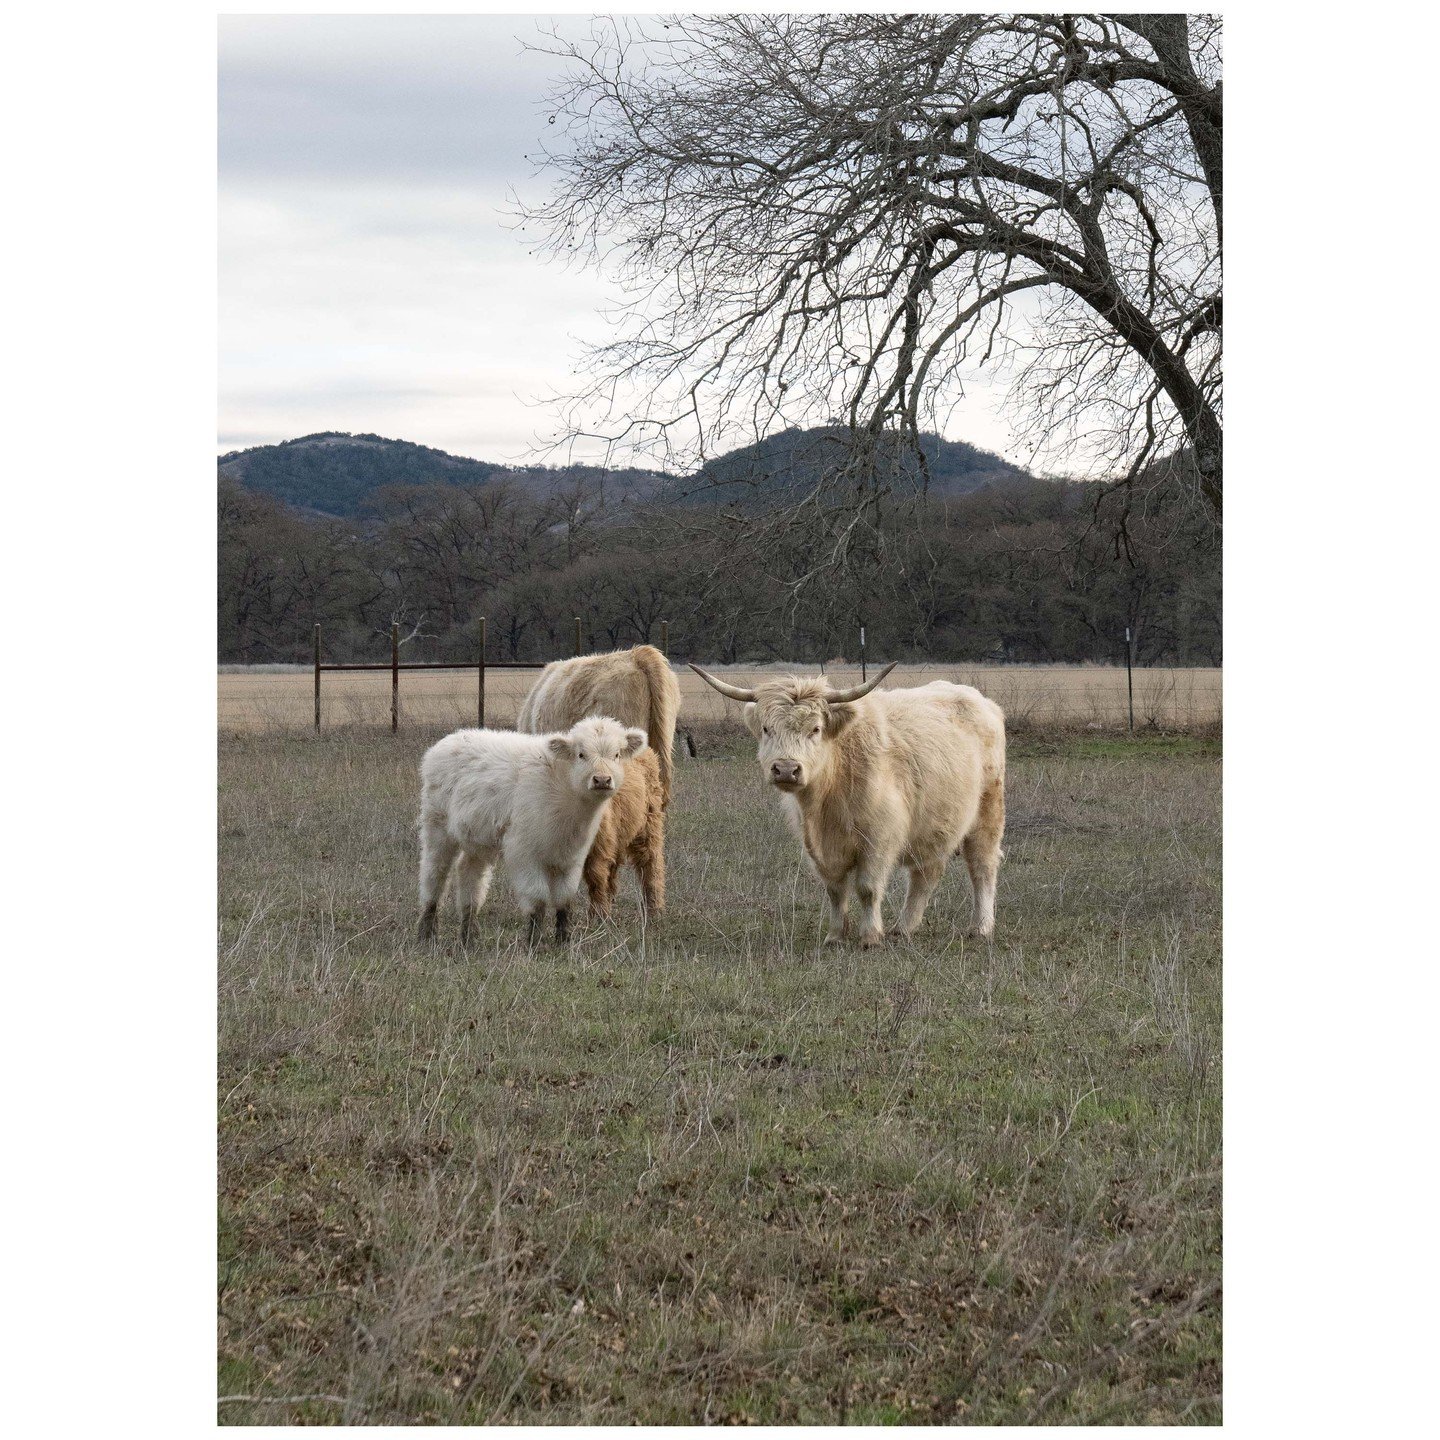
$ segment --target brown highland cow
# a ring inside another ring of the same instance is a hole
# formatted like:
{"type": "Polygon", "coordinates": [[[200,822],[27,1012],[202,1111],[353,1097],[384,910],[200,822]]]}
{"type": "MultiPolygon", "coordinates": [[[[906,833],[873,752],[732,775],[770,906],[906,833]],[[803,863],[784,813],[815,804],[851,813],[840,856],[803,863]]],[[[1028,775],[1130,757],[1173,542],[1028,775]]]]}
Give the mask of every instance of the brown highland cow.
{"type": "Polygon", "coordinates": [[[658,757],[654,751],[645,747],[627,764],[621,786],[604,810],[601,824],[584,866],[584,877],[589,895],[592,915],[607,917],[617,893],[620,868],[628,860],[634,867],[641,883],[644,912],[650,917],[664,910],[665,898],[664,824],[664,791],[658,757]]]}

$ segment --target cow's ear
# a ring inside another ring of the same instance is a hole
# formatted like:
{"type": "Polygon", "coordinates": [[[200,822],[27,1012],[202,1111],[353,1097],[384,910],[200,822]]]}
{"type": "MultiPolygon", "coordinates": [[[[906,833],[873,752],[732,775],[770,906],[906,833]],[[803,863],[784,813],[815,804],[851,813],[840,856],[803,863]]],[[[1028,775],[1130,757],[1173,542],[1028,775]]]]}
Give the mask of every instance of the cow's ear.
{"type": "Polygon", "coordinates": [[[648,738],[646,733],[643,729],[635,728],[630,728],[625,731],[627,743],[626,755],[632,757],[647,745],[648,738]]]}
{"type": "Polygon", "coordinates": [[[747,728],[757,739],[760,735],[760,724],[758,707],[755,702],[747,702],[743,710],[743,721],[747,728]]]}
{"type": "Polygon", "coordinates": [[[848,704],[827,706],[827,710],[825,722],[825,733],[832,738],[839,735],[855,717],[852,707],[848,704]]]}
{"type": "Polygon", "coordinates": [[[573,744],[566,735],[552,735],[548,741],[548,748],[551,758],[568,761],[575,759],[575,752],[573,744]]]}

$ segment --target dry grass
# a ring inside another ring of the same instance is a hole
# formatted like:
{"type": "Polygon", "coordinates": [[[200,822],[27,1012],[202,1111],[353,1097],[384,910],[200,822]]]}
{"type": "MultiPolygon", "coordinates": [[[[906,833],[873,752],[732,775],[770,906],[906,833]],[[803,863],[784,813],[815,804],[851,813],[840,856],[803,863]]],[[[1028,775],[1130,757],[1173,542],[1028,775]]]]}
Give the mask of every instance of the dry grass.
{"type": "Polygon", "coordinates": [[[644,932],[630,880],[611,924],[530,954],[503,886],[466,954],[449,925],[436,949],[413,940],[416,762],[434,732],[228,736],[220,749],[220,1390],[226,1422],[1216,1422],[1219,1418],[1219,754],[1214,742],[1082,738],[1015,746],[996,944],[967,943],[968,886],[953,866],[918,942],[869,953],[818,949],[822,904],[739,736],[706,732],[699,762],[682,762],[670,827],[670,911],[644,932]]]}
{"type": "MultiPolygon", "coordinates": [[[[1122,666],[899,666],[886,685],[910,686],[941,678],[976,685],[1005,709],[1012,732],[1048,727],[1119,729],[1127,725],[1126,675],[1122,666]]],[[[313,677],[310,671],[231,670],[219,674],[219,719],[225,733],[308,729],[313,723],[313,677]]],[[[1207,734],[1217,730],[1223,717],[1220,669],[1147,669],[1134,671],[1136,727],[1207,734]]],[[[476,723],[476,672],[409,672],[401,676],[402,724],[437,729],[476,723]]],[[[389,726],[391,678],[387,672],[325,673],[322,682],[322,722],[326,728],[360,725],[389,726]]],[[[536,671],[487,671],[487,723],[512,727],[524,695],[535,681],[536,671]]],[[[682,666],[682,719],[695,725],[734,719],[735,708],[682,666]]],[[[738,684],[790,667],[735,667],[716,667],[718,673],[738,684]]],[[[857,667],[829,666],[826,671],[841,685],[861,678],[857,667]]]]}

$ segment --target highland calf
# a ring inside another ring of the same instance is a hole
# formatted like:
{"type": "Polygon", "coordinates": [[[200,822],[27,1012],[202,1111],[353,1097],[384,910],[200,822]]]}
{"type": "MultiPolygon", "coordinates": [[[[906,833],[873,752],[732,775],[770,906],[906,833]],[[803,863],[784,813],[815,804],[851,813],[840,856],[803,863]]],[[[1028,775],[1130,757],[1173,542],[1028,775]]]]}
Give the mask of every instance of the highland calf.
{"type": "Polygon", "coordinates": [[[587,716],[602,714],[645,730],[658,760],[663,805],[668,806],[672,787],[673,744],[680,699],[679,684],[663,654],[651,645],[640,645],[627,650],[572,658],[547,664],[523,702],[515,728],[529,734],[564,730],[587,716]]]}
{"type": "Polygon", "coordinates": [[[592,913],[607,917],[617,894],[620,868],[627,859],[632,864],[641,883],[644,914],[652,917],[665,909],[664,818],[663,790],[656,753],[648,748],[641,751],[627,766],[619,792],[603,809],[601,823],[583,869],[592,913]]]}
{"type": "Polygon", "coordinates": [[[460,918],[462,941],[468,938],[475,912],[485,901],[497,859],[501,859],[529,922],[529,939],[533,944],[548,905],[555,907],[557,940],[567,939],[569,910],[580,886],[583,866],[607,808],[623,786],[628,764],[646,745],[646,732],[603,717],[590,717],[563,733],[535,736],[488,730],[459,730],[436,743],[422,759],[420,894],[422,937],[434,936],[440,891],[454,866],[454,900],[460,918]]]}
{"type": "Polygon", "coordinates": [[[744,721],[759,742],[758,759],[768,781],[782,792],[784,807],[830,900],[826,943],[839,942],[848,932],[847,910],[852,889],[863,911],[861,945],[882,943],[881,902],[896,864],[909,872],[905,907],[892,933],[907,937],[915,931],[953,853],[964,854],[976,900],[972,934],[988,938],[993,932],[995,892],[1004,826],[1005,733],[1002,709],[972,687],[937,681],[920,687],[872,693],[894,665],[870,682],[837,692],[827,682],[787,677],[745,690],[690,667],[725,697],[745,702],[744,721]]]}

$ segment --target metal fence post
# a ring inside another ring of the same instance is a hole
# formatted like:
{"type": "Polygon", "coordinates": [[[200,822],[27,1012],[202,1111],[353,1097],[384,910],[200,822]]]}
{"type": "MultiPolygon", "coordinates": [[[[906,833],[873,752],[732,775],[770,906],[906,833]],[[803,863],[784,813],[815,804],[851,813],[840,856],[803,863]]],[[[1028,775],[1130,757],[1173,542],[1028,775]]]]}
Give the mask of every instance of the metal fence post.
{"type": "Polygon", "coordinates": [[[392,622],[391,633],[392,704],[391,711],[391,722],[392,734],[398,732],[399,692],[399,622],[392,622]]]}
{"type": "Polygon", "coordinates": [[[314,647],[314,728],[317,734],[321,731],[321,626],[317,623],[314,627],[313,637],[314,647]]]}
{"type": "Polygon", "coordinates": [[[860,625],[860,646],[862,677],[862,684],[868,679],[868,675],[866,655],[866,632],[864,624],[860,625]]]}
{"type": "Polygon", "coordinates": [[[1129,732],[1132,736],[1134,732],[1133,680],[1133,644],[1131,627],[1126,626],[1125,631],[1127,674],[1128,715],[1129,732]]]}
{"type": "Polygon", "coordinates": [[[582,629],[581,616],[574,616],[574,655],[579,656],[582,652],[582,629]]]}
{"type": "Polygon", "coordinates": [[[477,701],[478,725],[481,729],[485,728],[485,694],[487,618],[482,616],[479,620],[479,654],[477,670],[477,684],[478,688],[477,701]]]}
{"type": "Polygon", "coordinates": [[[662,653],[668,657],[669,649],[669,627],[668,620],[661,620],[661,641],[660,648],[662,653]]]}

